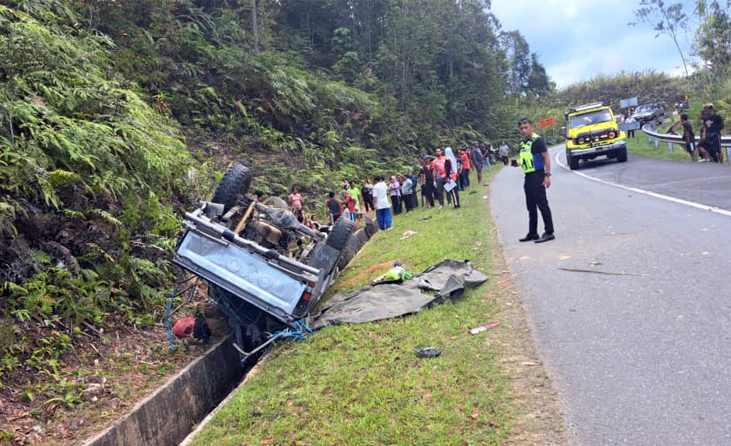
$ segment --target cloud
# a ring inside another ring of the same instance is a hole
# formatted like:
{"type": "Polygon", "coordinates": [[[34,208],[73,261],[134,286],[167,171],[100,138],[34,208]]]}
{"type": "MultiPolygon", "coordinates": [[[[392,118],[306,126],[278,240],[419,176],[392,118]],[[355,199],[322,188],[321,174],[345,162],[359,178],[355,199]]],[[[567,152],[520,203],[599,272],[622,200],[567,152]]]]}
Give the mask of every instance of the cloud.
{"type": "MultiPolygon", "coordinates": [[[[652,70],[674,74],[682,71],[681,59],[670,38],[664,35],[656,38],[649,24],[627,25],[634,20],[634,10],[637,6],[636,0],[616,0],[610,3],[593,0],[546,0],[540,3],[526,0],[493,0],[491,9],[501,23],[504,30],[518,29],[524,35],[532,50],[538,54],[550,77],[561,87],[592,78],[600,74],[612,75],[624,71],[630,72],[652,70]]],[[[684,43],[684,54],[688,55],[688,43],[684,43]]]]}

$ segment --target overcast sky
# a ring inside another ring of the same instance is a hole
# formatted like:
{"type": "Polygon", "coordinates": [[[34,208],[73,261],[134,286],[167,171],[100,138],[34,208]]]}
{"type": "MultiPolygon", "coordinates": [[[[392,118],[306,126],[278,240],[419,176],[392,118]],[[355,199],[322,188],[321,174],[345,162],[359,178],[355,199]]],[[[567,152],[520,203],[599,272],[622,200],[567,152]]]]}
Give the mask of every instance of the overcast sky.
{"type": "MultiPolygon", "coordinates": [[[[638,6],[639,0],[614,0],[610,1],[586,0],[492,0],[492,11],[501,23],[503,30],[518,30],[524,35],[532,51],[538,53],[539,59],[545,66],[549,75],[557,84],[559,88],[581,81],[588,80],[599,74],[615,74],[623,70],[630,72],[652,69],[670,74],[680,74],[683,70],[681,59],[671,39],[663,34],[657,38],[650,24],[644,23],[634,26],[627,25],[634,20],[634,9],[638,6]]],[[[681,46],[687,60],[690,44],[689,37],[682,37],[681,46]]]]}

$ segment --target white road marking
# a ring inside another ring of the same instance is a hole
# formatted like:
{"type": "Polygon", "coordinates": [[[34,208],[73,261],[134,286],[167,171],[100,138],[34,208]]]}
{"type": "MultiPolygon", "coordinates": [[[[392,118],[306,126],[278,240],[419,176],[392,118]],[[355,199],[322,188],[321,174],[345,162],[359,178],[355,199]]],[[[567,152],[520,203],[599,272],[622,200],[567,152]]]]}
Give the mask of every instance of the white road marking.
{"type": "Polygon", "coordinates": [[[681,199],[660,194],[654,192],[619,184],[604,180],[576,171],[570,170],[566,165],[561,162],[559,158],[561,151],[558,152],[555,157],[556,163],[566,170],[570,172],[591,180],[608,185],[641,194],[692,207],[703,210],[709,211],[729,217],[731,217],[731,211],[712,206],[705,205],[681,199]]]}

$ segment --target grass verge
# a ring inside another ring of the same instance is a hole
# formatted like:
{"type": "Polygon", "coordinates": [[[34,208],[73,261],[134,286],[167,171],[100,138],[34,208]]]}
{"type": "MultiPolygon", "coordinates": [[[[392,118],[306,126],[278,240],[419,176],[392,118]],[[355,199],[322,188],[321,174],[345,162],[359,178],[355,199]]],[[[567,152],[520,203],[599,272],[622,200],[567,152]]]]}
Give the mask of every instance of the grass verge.
{"type": "Polygon", "coordinates": [[[532,353],[531,339],[503,262],[487,206],[488,187],[476,185],[462,194],[463,208],[423,209],[394,218],[394,230],[377,234],[342,275],[334,291],[358,287],[384,272],[376,268],[364,277],[361,273],[372,266],[399,259],[407,269],[417,272],[446,258],[469,259],[492,279],[488,283],[468,292],[458,303],[440,305],[416,315],[369,324],[328,327],[305,341],[280,345],[259,369],[195,439],[194,445],[367,445],[560,444],[560,418],[544,371],[532,353]],[[439,358],[419,359],[413,353],[414,347],[433,346],[443,351],[439,358]],[[500,319],[503,324],[498,328],[472,337],[469,328],[500,319]],[[406,229],[418,232],[408,240],[398,240],[406,229]]]}
{"type": "MultiPolygon", "coordinates": [[[[692,161],[691,157],[686,151],[683,145],[674,144],[672,153],[669,151],[667,143],[659,142],[657,148],[654,142],[649,142],[647,137],[642,131],[638,130],[635,138],[626,138],[627,144],[628,152],[634,155],[637,155],[654,158],[675,161],[683,161],[688,162],[692,161]]],[[[671,124],[657,128],[659,132],[663,133],[667,131],[671,124]]]]}

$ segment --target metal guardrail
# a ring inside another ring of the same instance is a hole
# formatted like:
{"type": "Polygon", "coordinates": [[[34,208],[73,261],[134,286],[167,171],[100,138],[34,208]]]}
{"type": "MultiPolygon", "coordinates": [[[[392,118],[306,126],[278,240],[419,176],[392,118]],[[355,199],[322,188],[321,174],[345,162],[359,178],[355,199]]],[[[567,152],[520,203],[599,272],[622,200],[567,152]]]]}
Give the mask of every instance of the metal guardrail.
{"type": "MultiPolygon", "coordinates": [[[[665,133],[660,133],[654,130],[652,125],[648,123],[642,127],[642,131],[649,137],[653,139],[661,142],[665,142],[671,144],[685,144],[682,135],[678,135],[665,133]]],[[[731,135],[721,137],[721,147],[731,147],[731,135]]],[[[696,137],[695,140],[696,143],[700,142],[700,137],[696,137]]]]}

